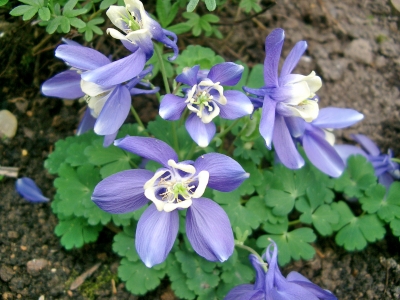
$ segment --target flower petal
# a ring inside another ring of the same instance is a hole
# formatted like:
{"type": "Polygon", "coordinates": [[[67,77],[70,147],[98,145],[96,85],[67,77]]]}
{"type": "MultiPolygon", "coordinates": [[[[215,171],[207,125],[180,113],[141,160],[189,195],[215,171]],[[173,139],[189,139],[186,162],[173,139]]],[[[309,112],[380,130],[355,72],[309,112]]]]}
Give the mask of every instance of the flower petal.
{"type": "Polygon", "coordinates": [[[317,297],[321,300],[337,300],[337,297],[333,295],[330,291],[322,289],[317,285],[308,280],[307,278],[297,272],[293,271],[289,273],[287,277],[286,277],[289,282],[292,282],[297,284],[306,289],[317,297]]]}
{"type": "Polygon", "coordinates": [[[218,261],[222,262],[228,259],[232,255],[234,248],[234,240],[230,222],[228,216],[222,208],[212,200],[205,198],[199,198],[197,199],[193,199],[192,205],[188,208],[186,218],[186,230],[187,236],[194,250],[201,256],[211,261],[218,261]]]}
{"type": "Polygon", "coordinates": [[[112,175],[104,179],[99,183],[96,186],[92,195],[92,200],[98,207],[107,212],[115,214],[125,213],[137,210],[150,201],[144,196],[144,184],[152,177],[154,173],[148,170],[136,169],[134,170],[126,170],[112,175]]]}
{"type": "Polygon", "coordinates": [[[196,115],[197,114],[191,113],[187,119],[185,123],[185,126],[192,139],[201,147],[207,147],[214,136],[216,131],[216,127],[214,123],[212,122],[206,124],[202,122],[202,120],[196,115]]]}
{"type": "Polygon", "coordinates": [[[365,135],[357,134],[356,134],[351,135],[352,139],[359,143],[364,150],[369,154],[373,156],[377,156],[380,155],[380,151],[376,144],[366,136],[365,135]]]}
{"type": "Polygon", "coordinates": [[[282,116],[276,115],[275,119],[275,123],[273,133],[273,142],[276,153],[282,163],[287,167],[291,169],[297,169],[301,168],[304,164],[304,160],[301,156],[297,150],[292,138],[290,134],[284,119],[282,116]]]}
{"type": "Polygon", "coordinates": [[[166,120],[178,120],[181,116],[186,106],[185,100],[182,98],[172,94],[166,94],[163,98],[160,105],[159,113],[161,117],[162,118],[166,120]]]}
{"type": "Polygon", "coordinates": [[[339,108],[333,107],[328,107],[320,110],[318,117],[311,124],[320,128],[331,128],[335,129],[344,128],[352,125],[363,119],[364,115],[352,109],[339,108]]]}
{"type": "Polygon", "coordinates": [[[106,56],[94,49],[86,47],[81,46],[69,45],[61,45],[57,47],[55,52],[55,56],[65,61],[69,65],[80,70],[93,70],[97,68],[101,67],[110,63],[110,60],[106,56]]]}
{"type": "Polygon", "coordinates": [[[111,5],[108,9],[106,13],[107,16],[114,25],[118,28],[123,31],[129,30],[129,28],[128,24],[123,20],[125,19],[129,19],[130,16],[128,11],[125,6],[121,6],[111,5]]]}
{"type": "Polygon", "coordinates": [[[226,63],[222,63],[214,65],[210,70],[207,77],[213,82],[215,83],[219,82],[221,86],[222,85],[233,86],[237,84],[240,80],[244,69],[244,67],[235,63],[231,62],[224,62],[226,63]]]}
{"type": "Polygon", "coordinates": [[[144,158],[152,160],[159,163],[165,167],[169,169],[168,160],[172,159],[176,162],[178,161],[178,157],[176,153],[169,145],[164,142],[154,138],[143,137],[133,136],[127,136],[127,137],[119,139],[114,142],[114,145],[120,148],[138,155],[144,158]]]}
{"type": "Polygon", "coordinates": [[[131,79],[136,76],[142,71],[146,61],[145,55],[142,50],[138,49],[137,51],[128,56],[124,58],[108,64],[91,71],[86,72],[81,75],[83,80],[93,82],[99,85],[106,86],[108,87],[114,85],[119,84],[131,79]]]}
{"type": "Polygon", "coordinates": [[[41,88],[41,92],[45,95],[51,97],[55,97],[65,99],[76,99],[84,96],[85,94],[81,89],[80,85],[81,79],[81,75],[74,70],[69,70],[60,73],[51,78],[44,82],[41,88]]]}
{"type": "Polygon", "coordinates": [[[153,38],[158,41],[162,43],[167,47],[173,49],[174,53],[172,56],[168,57],[168,61],[172,61],[176,59],[179,53],[179,49],[177,45],[177,36],[174,32],[163,29],[160,27],[163,33],[163,34],[154,33],[154,30],[153,33],[153,38]]]}
{"type": "Polygon", "coordinates": [[[253,112],[254,107],[250,100],[246,95],[239,91],[232,90],[224,91],[224,95],[227,100],[227,104],[221,105],[217,102],[216,102],[220,109],[220,116],[225,119],[236,119],[244,116],[249,115],[253,112]]]}
{"type": "Polygon", "coordinates": [[[292,49],[289,54],[285,60],[281,70],[280,77],[283,77],[292,73],[292,72],[297,65],[300,59],[304,53],[307,48],[307,43],[304,41],[300,41],[296,43],[296,44],[292,49]]]}
{"type": "Polygon", "coordinates": [[[243,181],[249,177],[249,174],[242,168],[240,164],[233,159],[228,156],[222,154],[216,153],[209,153],[199,157],[194,164],[197,174],[204,170],[208,172],[209,176],[208,187],[224,192],[228,192],[233,190],[237,188],[243,181]]]}
{"type": "Polygon", "coordinates": [[[165,260],[173,245],[177,235],[179,227],[179,216],[177,210],[170,212],[158,211],[154,204],[151,204],[144,212],[140,218],[137,226],[135,243],[136,249],[140,257],[146,266],[150,268],[156,264],[162,263],[165,260]]]}
{"type": "Polygon", "coordinates": [[[117,86],[112,92],[105,103],[95,124],[94,130],[96,134],[103,135],[107,135],[114,134],[121,127],[129,113],[130,109],[131,101],[131,96],[128,90],[123,86],[117,86]]]}
{"type": "Polygon", "coordinates": [[[360,148],[352,145],[335,145],[334,147],[336,151],[345,163],[346,163],[348,158],[352,155],[361,155],[368,159],[368,157],[366,153],[360,148]]]}
{"type": "Polygon", "coordinates": [[[345,169],[345,165],[343,161],[339,155],[332,146],[332,145],[323,138],[324,134],[321,129],[315,128],[314,130],[318,131],[319,129],[320,133],[309,130],[307,130],[303,136],[303,146],[307,156],[313,165],[323,172],[333,177],[339,177],[345,169]]]}
{"type": "Polygon", "coordinates": [[[271,150],[271,146],[275,124],[276,107],[277,103],[271,99],[268,95],[265,95],[263,104],[262,113],[260,121],[259,130],[261,135],[264,139],[266,143],[267,148],[271,150]]]}
{"type": "Polygon", "coordinates": [[[111,145],[114,141],[118,133],[118,129],[115,133],[107,135],[104,136],[103,145],[103,147],[107,147],[111,145]]]}
{"type": "Polygon", "coordinates": [[[197,84],[197,75],[199,71],[200,66],[198,65],[197,65],[190,68],[184,68],[181,74],[180,74],[176,77],[176,81],[187,85],[191,87],[197,84]]]}
{"type": "Polygon", "coordinates": [[[79,125],[77,130],[76,135],[80,135],[88,131],[93,129],[96,121],[96,119],[92,116],[90,108],[87,107],[85,111],[84,115],[79,125]]]}
{"type": "Polygon", "coordinates": [[[266,87],[271,88],[279,86],[278,79],[278,69],[281,52],[285,37],[283,29],[277,28],[272,31],[267,37],[265,43],[265,49],[266,55],[264,63],[264,79],[266,87]]]}
{"type": "Polygon", "coordinates": [[[228,294],[225,296],[224,300],[263,300],[265,299],[264,292],[261,290],[254,289],[254,285],[248,284],[242,284],[237,286],[230,290],[228,294]]]}
{"type": "Polygon", "coordinates": [[[45,197],[40,189],[32,179],[27,177],[23,177],[16,180],[15,187],[17,191],[22,197],[30,202],[37,203],[48,202],[49,198],[45,197]]]}

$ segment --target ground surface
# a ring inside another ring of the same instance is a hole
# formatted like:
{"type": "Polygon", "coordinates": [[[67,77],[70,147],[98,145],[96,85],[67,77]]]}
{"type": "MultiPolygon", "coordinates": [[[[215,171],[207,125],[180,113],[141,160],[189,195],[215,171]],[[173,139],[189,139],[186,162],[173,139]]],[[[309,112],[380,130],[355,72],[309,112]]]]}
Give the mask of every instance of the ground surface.
{"type": "MultiPolygon", "coordinates": [[[[355,108],[365,115],[365,120],[351,129],[337,133],[340,142],[348,142],[350,133],[360,132],[371,137],[386,151],[390,146],[399,157],[400,152],[400,99],[399,94],[400,80],[400,55],[399,14],[391,8],[387,1],[379,0],[354,1],[350,0],[280,0],[274,8],[252,19],[233,26],[225,25],[220,28],[229,37],[223,42],[208,38],[193,42],[210,47],[228,60],[240,59],[251,64],[262,63],[264,58],[263,42],[267,34],[275,27],[282,27],[286,30],[285,57],[296,41],[307,40],[309,47],[305,57],[300,63],[297,72],[305,74],[314,69],[323,79],[324,85],[319,93],[321,107],[332,106],[355,108]]],[[[118,259],[110,249],[111,234],[105,230],[97,243],[89,245],[80,250],[67,251],[62,248],[53,232],[57,221],[51,211],[50,204],[33,205],[20,198],[14,190],[15,179],[5,178],[0,183],[0,293],[3,299],[51,299],[139,299],[125,292],[122,283],[116,283],[117,294],[113,294],[111,279],[115,278],[118,259]],[[99,262],[102,266],[86,281],[94,284],[99,277],[107,277],[107,284],[100,284],[93,295],[85,295],[80,291],[68,291],[72,280],[99,262]]],[[[16,115],[19,123],[17,135],[12,139],[0,143],[0,165],[20,168],[19,175],[34,178],[49,199],[54,195],[53,178],[43,169],[43,161],[52,150],[56,140],[73,134],[79,119],[80,104],[74,103],[65,103],[60,100],[43,98],[39,91],[40,83],[64,68],[62,63],[52,58],[53,49],[59,37],[48,39],[42,30],[7,15],[4,10],[0,10],[0,31],[6,32],[0,41],[0,109],[7,109],[16,115]]],[[[296,269],[318,284],[332,291],[341,299],[400,299],[400,271],[398,251],[400,245],[398,240],[389,236],[386,240],[367,247],[365,251],[357,253],[346,253],[329,239],[319,240],[315,245],[319,254],[311,262],[297,262],[284,268],[284,274],[296,269]]],[[[157,291],[140,299],[175,299],[166,280],[157,291]]],[[[140,99],[137,104],[139,111],[150,119],[155,115],[155,106],[151,99],[140,99]]],[[[228,5],[221,13],[221,23],[231,24],[236,13],[228,5]]],[[[180,42],[181,47],[194,40],[185,35],[180,42]]],[[[103,47],[103,37],[93,45],[103,47]]],[[[237,20],[247,18],[244,14],[238,16],[237,20]]]]}

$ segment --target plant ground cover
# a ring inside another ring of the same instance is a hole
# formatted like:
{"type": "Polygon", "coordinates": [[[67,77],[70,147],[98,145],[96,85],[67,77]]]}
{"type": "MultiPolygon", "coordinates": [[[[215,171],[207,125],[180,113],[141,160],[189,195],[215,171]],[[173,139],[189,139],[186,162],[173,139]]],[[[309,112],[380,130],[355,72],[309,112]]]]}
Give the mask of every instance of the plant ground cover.
{"type": "MultiPolygon", "coordinates": [[[[275,27],[285,28],[288,37],[284,51],[284,57],[296,41],[304,39],[309,43],[308,57],[299,64],[300,74],[304,70],[316,69],[325,81],[320,94],[323,98],[323,104],[354,108],[366,115],[365,120],[349,131],[344,131],[337,136],[346,141],[350,133],[359,132],[370,136],[383,148],[391,147],[399,155],[399,66],[397,17],[391,15],[390,5],[383,1],[366,1],[358,6],[350,1],[336,1],[321,6],[322,1],[282,1],[274,9],[239,27],[221,26],[221,30],[227,33],[233,30],[225,45],[214,39],[197,40],[187,36],[182,39],[184,43],[192,42],[211,47],[220,55],[229,60],[241,59],[251,63],[258,63],[264,56],[262,39],[275,27]]],[[[105,299],[112,297],[111,276],[106,276],[108,271],[115,276],[117,258],[113,255],[109,245],[111,238],[107,231],[102,232],[100,240],[81,249],[68,252],[62,249],[53,233],[56,222],[48,203],[33,206],[18,197],[14,191],[14,179],[5,179],[0,182],[3,197],[0,203],[0,281],[3,298],[12,299],[21,295],[22,299],[36,299],[43,294],[48,299],[70,299],[67,291],[72,280],[99,261],[103,264],[88,281],[96,285],[95,290],[87,286],[71,292],[74,299],[96,298],[105,299]],[[27,261],[43,258],[49,263],[40,271],[35,271],[27,267],[27,261]],[[96,282],[96,278],[104,278],[104,282],[96,282]]],[[[56,44],[55,40],[47,41],[39,52],[48,49],[35,57],[30,55],[31,48],[45,38],[42,31],[7,17],[3,20],[7,31],[3,41],[9,40],[1,55],[2,72],[1,85],[2,94],[1,109],[8,109],[17,115],[19,123],[17,137],[0,145],[0,165],[21,167],[20,174],[34,178],[49,198],[53,197],[52,178],[43,168],[42,164],[57,140],[72,135],[78,121],[78,108],[76,104],[69,106],[53,99],[46,99],[38,93],[38,86],[57,65],[52,57],[51,46],[56,44]]],[[[341,299],[396,299],[399,294],[399,272],[397,250],[399,246],[398,240],[389,236],[387,240],[369,247],[361,253],[347,253],[328,239],[318,240],[315,246],[319,254],[310,262],[298,262],[288,266],[284,271],[298,270],[318,284],[322,284],[333,292],[341,299]],[[393,261],[386,262],[393,256],[393,261]]],[[[156,114],[154,100],[142,98],[137,105],[140,113],[152,120],[156,114]]],[[[141,299],[173,299],[168,282],[164,280],[159,289],[141,299]]],[[[117,299],[129,299],[129,295],[117,281],[117,299]]],[[[225,23],[231,23],[233,14],[227,7],[225,23]]]]}

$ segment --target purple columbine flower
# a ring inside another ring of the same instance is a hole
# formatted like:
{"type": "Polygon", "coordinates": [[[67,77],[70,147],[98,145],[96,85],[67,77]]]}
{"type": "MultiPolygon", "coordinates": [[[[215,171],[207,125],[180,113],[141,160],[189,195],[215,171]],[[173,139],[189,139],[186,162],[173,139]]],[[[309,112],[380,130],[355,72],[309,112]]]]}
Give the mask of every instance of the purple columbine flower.
{"type": "Polygon", "coordinates": [[[256,271],[256,279],[254,285],[246,284],[240,285],[232,289],[224,299],[227,300],[242,300],[246,299],[250,300],[337,300],[337,297],[333,295],[330,291],[321,288],[297,272],[293,271],[285,278],[280,271],[277,262],[277,254],[278,250],[275,242],[271,240],[271,243],[268,247],[265,256],[268,263],[268,270],[266,273],[262,265],[266,263],[260,261],[254,254],[250,254],[250,261],[256,271]],[[270,247],[274,247],[273,251],[270,247]]]}
{"type": "Polygon", "coordinates": [[[333,177],[339,177],[345,169],[345,165],[342,159],[333,147],[335,139],[332,129],[338,129],[345,128],[354,124],[363,119],[364,115],[352,109],[337,108],[331,107],[320,109],[318,117],[309,123],[300,118],[296,117],[285,118],[286,123],[292,136],[302,143],[302,145],[307,156],[313,165],[326,174],[333,177]]]}
{"type": "Polygon", "coordinates": [[[176,34],[161,27],[159,23],[152,19],[144,9],[142,2],[138,0],[125,0],[125,7],[111,5],[106,13],[113,24],[120,29],[124,33],[112,28],[107,29],[107,33],[113,37],[122,41],[122,42],[127,49],[134,52],[139,46],[145,53],[148,60],[153,54],[153,46],[152,39],[162,43],[168,47],[173,49],[174,55],[168,59],[173,61],[177,57],[179,50],[177,46],[177,38],[176,34]]]}
{"type": "Polygon", "coordinates": [[[116,146],[163,165],[155,173],[147,170],[139,169],[129,170],[117,173],[103,180],[96,186],[91,199],[103,210],[110,213],[127,213],[143,207],[149,200],[153,203],[145,210],[138,223],[136,233],[135,243],[138,254],[147,267],[151,267],[164,261],[172,247],[177,236],[179,225],[179,219],[178,210],[187,209],[186,220],[186,230],[187,236],[193,248],[198,254],[211,261],[225,261],[233,253],[234,245],[234,239],[230,223],[227,215],[222,208],[213,201],[202,197],[206,187],[225,192],[233,191],[249,176],[238,163],[229,157],[221,154],[211,153],[200,156],[196,161],[188,161],[178,162],[178,155],[168,144],[153,138],[127,136],[114,142],[116,146]]]}
{"type": "Polygon", "coordinates": [[[23,177],[16,180],[16,182],[15,187],[17,191],[22,197],[30,202],[37,203],[48,202],[49,198],[45,197],[40,189],[32,179],[27,177],[23,177]]]}
{"type": "Polygon", "coordinates": [[[252,113],[253,109],[253,105],[246,95],[239,91],[232,90],[224,91],[222,85],[233,86],[239,82],[244,68],[237,64],[229,62],[215,65],[208,71],[200,70],[198,65],[184,70],[183,73],[177,76],[176,81],[190,86],[184,89],[185,94],[184,98],[171,94],[165,95],[161,103],[159,113],[162,118],[168,120],[178,120],[186,107],[191,111],[188,117],[185,124],[187,130],[192,138],[199,146],[204,147],[208,146],[216,131],[216,127],[212,120],[219,115],[225,119],[236,119],[252,113]]]}
{"type": "Polygon", "coordinates": [[[295,74],[291,74],[307,47],[307,43],[303,41],[298,42],[289,54],[284,63],[281,70],[280,76],[278,76],[278,66],[284,39],[284,30],[279,28],[272,31],[266,38],[265,47],[266,55],[264,65],[264,78],[265,86],[259,89],[255,89],[244,87],[242,88],[247,92],[254,95],[251,99],[256,109],[262,107],[262,114],[259,129],[260,133],[265,140],[267,148],[271,149],[272,142],[279,158],[282,163],[289,168],[294,169],[300,168],[304,165],[304,161],[296,148],[286,124],[285,117],[299,117],[304,119],[305,121],[310,122],[318,116],[318,99],[315,93],[322,85],[320,77],[316,76],[314,71],[307,76],[295,74]]]}
{"type": "Polygon", "coordinates": [[[351,137],[361,145],[362,149],[358,147],[351,145],[336,145],[335,148],[339,154],[342,158],[345,163],[349,156],[358,154],[365,156],[375,169],[375,174],[378,178],[379,183],[383,185],[388,189],[394,180],[400,180],[400,165],[396,162],[392,160],[393,156],[393,152],[390,148],[388,151],[388,154],[382,154],[376,144],[371,140],[367,136],[359,134],[355,134],[351,137]]]}
{"type": "Polygon", "coordinates": [[[55,56],[65,61],[72,69],[60,73],[45,82],[42,86],[42,93],[47,96],[69,99],[74,99],[83,98],[88,104],[88,109],[78,129],[78,134],[93,128],[96,134],[105,136],[105,146],[111,144],[124,121],[129,113],[131,102],[131,95],[157,92],[157,90],[147,90],[136,88],[136,84],[141,84],[141,80],[151,71],[151,67],[143,70],[145,62],[145,56],[141,49],[127,57],[114,62],[99,52],[91,48],[84,47],[72,41],[64,40],[68,45],[60,45],[56,50],[55,56]],[[101,85],[92,81],[104,83],[101,85]]]}

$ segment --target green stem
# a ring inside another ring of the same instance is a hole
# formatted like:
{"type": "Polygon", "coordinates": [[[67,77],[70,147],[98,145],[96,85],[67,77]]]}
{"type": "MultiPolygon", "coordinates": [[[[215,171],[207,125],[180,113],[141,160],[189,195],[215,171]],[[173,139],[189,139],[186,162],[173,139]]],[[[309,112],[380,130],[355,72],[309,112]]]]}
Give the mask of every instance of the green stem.
{"type": "Polygon", "coordinates": [[[176,124],[175,122],[171,122],[172,128],[172,132],[174,144],[174,149],[179,156],[179,145],[176,129],[176,124]]]}
{"type": "Polygon", "coordinates": [[[236,119],[235,121],[221,132],[214,137],[214,139],[218,138],[222,139],[226,134],[230,132],[230,131],[240,120],[241,119],[236,119]]]}
{"type": "Polygon", "coordinates": [[[300,223],[302,222],[298,219],[296,220],[291,221],[287,224],[290,226],[292,226],[300,223]]]}
{"type": "Polygon", "coordinates": [[[266,263],[265,263],[260,255],[253,249],[252,248],[245,245],[243,243],[236,240],[235,241],[235,245],[236,247],[241,248],[247,251],[248,251],[256,256],[260,262],[263,268],[266,273],[268,270],[266,263]]]}
{"type": "Polygon", "coordinates": [[[392,158],[390,159],[394,162],[400,163],[400,159],[396,158],[392,158]]]}
{"type": "Polygon", "coordinates": [[[197,146],[196,143],[193,142],[191,148],[188,153],[186,157],[186,160],[190,160],[194,153],[195,153],[196,147],[197,146]]]}
{"type": "Polygon", "coordinates": [[[132,104],[130,109],[136,121],[139,125],[139,126],[143,128],[144,132],[145,132],[147,136],[148,135],[147,131],[144,129],[146,129],[138,114],[133,106],[132,107],[132,104]]]}
{"type": "Polygon", "coordinates": [[[159,48],[158,49],[158,45],[154,45],[154,49],[158,59],[160,67],[160,70],[163,78],[165,89],[167,94],[171,94],[170,89],[168,81],[166,74],[166,72],[164,62],[162,56],[162,54],[159,48]]]}

